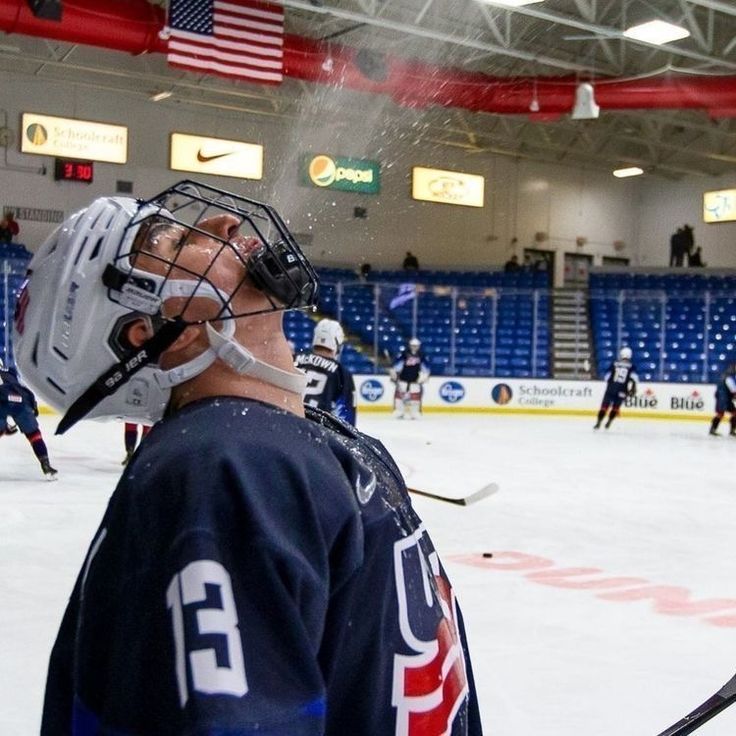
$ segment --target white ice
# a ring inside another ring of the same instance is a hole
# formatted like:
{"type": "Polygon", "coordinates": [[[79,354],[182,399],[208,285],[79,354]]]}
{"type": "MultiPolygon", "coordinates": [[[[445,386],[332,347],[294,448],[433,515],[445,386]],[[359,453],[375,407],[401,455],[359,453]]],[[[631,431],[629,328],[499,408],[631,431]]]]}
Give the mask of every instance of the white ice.
{"type": "MultiPolygon", "coordinates": [[[[592,431],[592,419],[482,415],[428,415],[413,423],[370,414],[359,417],[359,427],[381,439],[394,453],[411,486],[432,490],[472,491],[491,481],[500,484],[499,492],[472,506],[462,507],[416,496],[414,503],[430,531],[449,572],[466,618],[485,730],[488,736],[655,736],[719,689],[736,671],[736,579],[733,549],[736,526],[735,438],[707,436],[707,423],[619,419],[609,431],[592,431]],[[658,586],[658,599],[615,600],[650,586],[658,586]],[[503,569],[510,561],[537,559],[535,569],[503,569]],[[558,572],[566,568],[584,568],[577,577],[558,572]]],[[[61,438],[52,435],[57,418],[42,416],[42,425],[60,480],[46,483],[23,436],[1,438],[0,493],[0,735],[25,736],[38,732],[47,659],[58,624],[87,547],[122,468],[123,425],[83,423],[61,438]]],[[[699,736],[736,735],[736,705],[700,728],[699,736]]]]}

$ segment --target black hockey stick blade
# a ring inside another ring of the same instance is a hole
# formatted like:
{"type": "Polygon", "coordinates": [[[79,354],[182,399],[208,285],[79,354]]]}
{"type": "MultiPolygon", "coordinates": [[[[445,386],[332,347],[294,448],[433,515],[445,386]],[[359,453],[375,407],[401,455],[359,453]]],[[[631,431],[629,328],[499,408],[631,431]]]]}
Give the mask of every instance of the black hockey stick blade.
{"type": "Polygon", "coordinates": [[[477,491],[467,496],[460,498],[454,498],[430,492],[412,488],[406,488],[411,493],[458,505],[465,506],[475,503],[495,493],[500,489],[497,483],[490,483],[477,491]]]}
{"type": "Polygon", "coordinates": [[[657,736],[685,736],[691,733],[736,701],[736,675],[734,675],[720,690],[683,718],[657,736]]]}

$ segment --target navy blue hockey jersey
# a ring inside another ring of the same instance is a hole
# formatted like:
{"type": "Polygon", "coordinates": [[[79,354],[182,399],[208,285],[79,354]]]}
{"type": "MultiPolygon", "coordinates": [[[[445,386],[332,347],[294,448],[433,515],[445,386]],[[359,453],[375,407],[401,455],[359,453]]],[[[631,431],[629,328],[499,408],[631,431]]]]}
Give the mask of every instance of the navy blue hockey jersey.
{"type": "Polygon", "coordinates": [[[612,362],[604,378],[607,382],[606,393],[621,398],[625,397],[632,383],[636,384],[639,380],[634,365],[628,360],[619,360],[612,362]]]}
{"type": "Polygon", "coordinates": [[[349,370],[336,360],[313,352],[307,352],[296,355],[295,366],[306,373],[308,381],[305,393],[305,403],[331,413],[354,426],[356,422],[356,402],[355,387],[353,377],[349,370]]]}
{"type": "Polygon", "coordinates": [[[80,573],[51,655],[41,736],[169,736],[480,736],[481,726],[461,614],[430,539],[412,507],[400,473],[382,445],[323,412],[308,409],[307,420],[259,402],[235,397],[197,401],[156,425],[130,463],[113,496],[80,573]]]}
{"type": "Polygon", "coordinates": [[[416,383],[421,373],[429,375],[430,369],[421,352],[413,353],[409,349],[405,349],[395,362],[393,368],[396,372],[399,381],[403,381],[409,383],[416,383]]]}
{"type": "Polygon", "coordinates": [[[21,383],[15,370],[11,368],[4,368],[0,370],[0,410],[6,409],[9,405],[14,407],[19,404],[23,404],[37,414],[37,404],[34,394],[26,387],[21,383]]]}

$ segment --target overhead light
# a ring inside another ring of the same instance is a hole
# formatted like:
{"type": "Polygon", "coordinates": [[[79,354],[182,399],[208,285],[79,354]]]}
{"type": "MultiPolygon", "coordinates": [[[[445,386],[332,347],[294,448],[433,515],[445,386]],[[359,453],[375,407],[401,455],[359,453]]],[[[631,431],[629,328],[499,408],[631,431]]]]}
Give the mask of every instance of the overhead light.
{"type": "Polygon", "coordinates": [[[518,7],[535,3],[543,2],[545,0],[477,0],[481,3],[500,6],[514,7],[518,7]]]}
{"type": "Polygon", "coordinates": [[[331,56],[327,56],[321,65],[322,70],[327,73],[331,73],[334,69],[334,61],[331,56]]]}
{"type": "Polygon", "coordinates": [[[625,30],[623,34],[626,37],[654,44],[659,45],[689,37],[690,33],[687,29],[661,20],[655,20],[633,26],[625,30]]]}
{"type": "Polygon", "coordinates": [[[173,91],[169,90],[167,91],[162,91],[154,94],[149,97],[150,101],[157,102],[170,98],[173,94],[173,91]]]}
{"type": "Polygon", "coordinates": [[[639,167],[629,167],[618,169],[613,171],[613,175],[618,178],[623,178],[641,175],[644,173],[643,169],[639,167]]]}
{"type": "Polygon", "coordinates": [[[595,103],[594,89],[592,84],[586,82],[578,84],[576,89],[575,104],[570,117],[575,120],[595,119],[599,117],[600,107],[595,103]]]}

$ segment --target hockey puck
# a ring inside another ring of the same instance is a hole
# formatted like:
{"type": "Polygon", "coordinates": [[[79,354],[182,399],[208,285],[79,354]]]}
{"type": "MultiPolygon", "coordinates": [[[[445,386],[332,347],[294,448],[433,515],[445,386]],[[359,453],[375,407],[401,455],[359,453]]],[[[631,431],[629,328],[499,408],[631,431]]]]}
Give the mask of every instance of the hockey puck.
{"type": "Polygon", "coordinates": [[[489,552],[485,552],[482,554],[483,558],[491,558],[493,557],[493,553],[489,552]]]}

